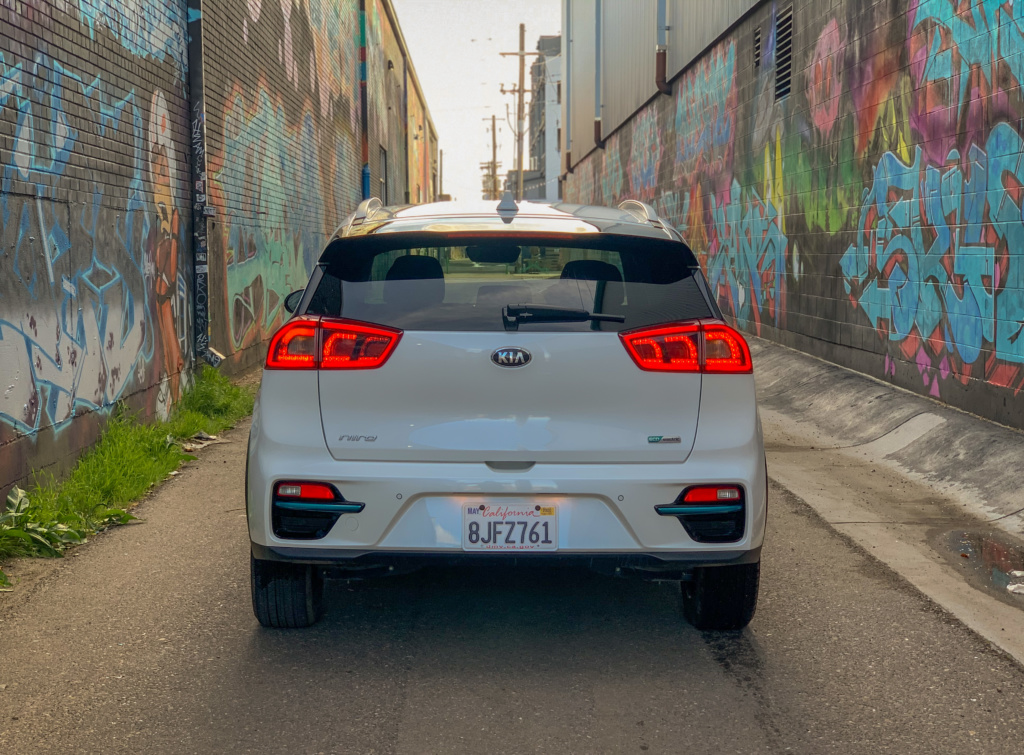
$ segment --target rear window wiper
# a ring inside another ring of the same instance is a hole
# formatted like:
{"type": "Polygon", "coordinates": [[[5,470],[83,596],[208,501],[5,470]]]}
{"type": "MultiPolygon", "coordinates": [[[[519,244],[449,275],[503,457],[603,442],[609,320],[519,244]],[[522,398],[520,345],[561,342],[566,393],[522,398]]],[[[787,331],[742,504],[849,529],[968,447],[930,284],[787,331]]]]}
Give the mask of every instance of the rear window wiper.
{"type": "Polygon", "coordinates": [[[515,331],[521,323],[546,323],[599,321],[625,323],[625,317],[620,315],[596,314],[583,309],[576,309],[542,305],[526,304],[528,305],[508,305],[503,308],[502,312],[505,329],[509,331],[515,331]]]}

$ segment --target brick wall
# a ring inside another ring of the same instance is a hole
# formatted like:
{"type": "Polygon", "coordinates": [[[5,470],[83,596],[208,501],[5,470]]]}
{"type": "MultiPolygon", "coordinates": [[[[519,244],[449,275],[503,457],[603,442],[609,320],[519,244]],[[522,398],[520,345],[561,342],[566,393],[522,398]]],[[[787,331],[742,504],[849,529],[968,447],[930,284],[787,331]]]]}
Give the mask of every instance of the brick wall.
{"type": "Polygon", "coordinates": [[[0,492],[35,471],[62,471],[96,438],[101,420],[116,401],[124,400],[147,416],[165,413],[182,389],[192,362],[190,216],[184,2],[151,3],[146,0],[0,0],[0,384],[0,492]]]}
{"type": "MultiPolygon", "coordinates": [[[[253,3],[248,0],[225,0],[204,6],[204,27],[208,173],[210,180],[210,201],[218,213],[209,224],[210,248],[211,346],[229,357],[228,368],[238,370],[261,360],[266,341],[285,315],[282,302],[289,292],[302,288],[328,237],[361,200],[362,140],[360,113],[360,0],[312,0],[300,3],[253,3]]],[[[405,157],[401,149],[406,129],[402,94],[404,62],[382,0],[365,0],[369,105],[368,132],[372,195],[381,193],[381,148],[388,152],[386,181],[395,203],[404,201],[405,157]]]]}
{"type": "Polygon", "coordinates": [[[672,94],[651,100],[595,152],[575,143],[571,150],[578,163],[564,185],[566,200],[611,204],[627,196],[648,201],[682,230],[701,261],[726,315],[746,330],[1016,427],[1024,427],[1024,168],[1021,118],[1024,114],[1024,7],[995,2],[951,4],[944,0],[799,0],[764,3],[672,82],[672,94]],[[793,67],[788,95],[780,86],[778,22],[792,6],[793,12],[793,67]],[[759,29],[761,56],[754,58],[759,29]]]}
{"type": "MultiPolygon", "coordinates": [[[[103,418],[121,400],[147,417],[165,414],[182,391],[194,362],[191,142],[185,0],[0,0],[0,493],[37,470],[61,472],[97,438],[103,418]]],[[[370,107],[369,150],[373,193],[379,193],[382,147],[388,151],[386,182],[393,202],[404,202],[407,184],[406,100],[415,100],[418,123],[430,125],[420,93],[408,90],[408,62],[384,0],[296,0],[282,3],[221,0],[203,3],[208,202],[216,214],[208,219],[210,343],[235,371],[259,362],[265,343],[284,316],[283,299],[304,284],[327,239],[361,199],[360,37],[361,6],[366,6],[370,107]]]]}

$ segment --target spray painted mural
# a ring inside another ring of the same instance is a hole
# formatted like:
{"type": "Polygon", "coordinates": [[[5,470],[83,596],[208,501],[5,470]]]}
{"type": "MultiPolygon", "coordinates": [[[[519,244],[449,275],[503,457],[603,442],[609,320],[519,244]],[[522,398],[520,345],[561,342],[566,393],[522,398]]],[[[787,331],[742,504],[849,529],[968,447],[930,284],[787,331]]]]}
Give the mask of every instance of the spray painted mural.
{"type": "Polygon", "coordinates": [[[210,202],[217,212],[210,224],[211,343],[238,368],[260,358],[259,349],[284,317],[283,301],[289,292],[302,288],[327,239],[361,201],[360,42],[365,29],[370,99],[367,110],[373,192],[380,193],[378,152],[388,152],[386,184],[394,201],[404,199],[406,172],[404,149],[399,149],[407,129],[405,99],[421,113],[426,109],[411,90],[403,96],[405,63],[381,1],[367,2],[363,18],[359,0],[279,0],[232,0],[207,7],[203,22],[238,39],[239,45],[205,47],[209,67],[222,75],[206,82],[208,172],[210,177],[210,202]]]}
{"type": "MultiPolygon", "coordinates": [[[[104,51],[108,57],[151,58],[160,75],[150,72],[148,85],[111,77],[100,71],[84,72],[39,52],[29,59],[0,51],[0,363],[3,375],[0,398],[0,486],[27,473],[21,460],[32,453],[11,445],[18,441],[34,446],[41,433],[57,439],[82,416],[101,416],[118,401],[130,397],[149,412],[165,414],[180,393],[192,355],[190,267],[184,251],[189,214],[183,164],[184,104],[179,57],[163,60],[174,51],[155,25],[123,47],[129,26],[116,26],[103,33],[112,34],[116,52],[104,51]],[[162,79],[168,89],[153,88],[152,81],[162,79]]],[[[118,17],[111,7],[92,5],[88,17],[72,13],[66,22],[85,21],[82,44],[92,46],[97,24],[113,24],[118,17]]],[[[54,444],[56,453],[74,453],[77,441],[54,444]]],[[[32,466],[40,468],[56,459],[37,458],[32,466]]]]}
{"type": "Polygon", "coordinates": [[[183,243],[182,213],[175,193],[177,160],[164,94],[157,92],[144,104],[133,94],[111,98],[99,78],[87,82],[55,62],[39,57],[30,65],[8,66],[0,53],[0,109],[10,108],[19,114],[12,149],[4,163],[0,204],[0,240],[7,272],[0,307],[0,362],[6,366],[0,417],[24,434],[70,422],[78,409],[108,408],[131,386],[145,386],[148,372],[156,368],[167,380],[161,400],[165,407],[177,394],[188,348],[188,277],[178,253],[183,243]],[[78,202],[59,201],[65,185],[85,162],[79,137],[85,128],[131,146],[130,175],[124,207],[105,203],[104,186],[95,182],[91,195],[78,202]],[[89,102],[88,117],[69,118],[63,107],[72,91],[89,102]],[[54,109],[55,129],[35,115],[43,106],[54,109]]]}
{"type": "Polygon", "coordinates": [[[776,15],[790,3],[768,2],[673,81],[673,94],[655,99],[575,166],[565,185],[568,200],[610,203],[630,196],[648,201],[680,228],[698,255],[725,314],[751,332],[817,352],[910,388],[1023,427],[1024,410],[1015,399],[1024,389],[1024,149],[1020,125],[1024,110],[1024,13],[1013,2],[975,0],[952,12],[949,0],[911,0],[909,5],[848,0],[839,5],[809,0],[795,16],[792,81],[787,94],[776,95],[776,15]],[[755,27],[761,30],[760,59],[753,58],[755,27]],[[804,19],[815,19],[813,29],[799,26],[804,19]]]}

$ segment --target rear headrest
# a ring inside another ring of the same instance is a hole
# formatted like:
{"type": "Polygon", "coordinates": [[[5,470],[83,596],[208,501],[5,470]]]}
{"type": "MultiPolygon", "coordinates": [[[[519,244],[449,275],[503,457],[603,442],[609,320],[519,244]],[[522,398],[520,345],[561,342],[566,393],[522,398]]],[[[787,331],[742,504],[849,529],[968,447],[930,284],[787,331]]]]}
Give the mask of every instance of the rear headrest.
{"type": "Polygon", "coordinates": [[[443,270],[439,261],[435,257],[406,255],[395,259],[385,276],[384,299],[387,304],[400,307],[405,310],[421,309],[441,304],[445,297],[445,286],[443,270]]]}
{"type": "Polygon", "coordinates": [[[598,260],[575,260],[567,263],[563,268],[560,278],[567,279],[600,281],[615,282],[622,282],[622,276],[617,267],[609,263],[598,260]]]}
{"type": "Polygon", "coordinates": [[[444,277],[440,262],[435,257],[406,255],[396,259],[392,264],[386,275],[386,281],[399,280],[434,279],[444,277]]]}

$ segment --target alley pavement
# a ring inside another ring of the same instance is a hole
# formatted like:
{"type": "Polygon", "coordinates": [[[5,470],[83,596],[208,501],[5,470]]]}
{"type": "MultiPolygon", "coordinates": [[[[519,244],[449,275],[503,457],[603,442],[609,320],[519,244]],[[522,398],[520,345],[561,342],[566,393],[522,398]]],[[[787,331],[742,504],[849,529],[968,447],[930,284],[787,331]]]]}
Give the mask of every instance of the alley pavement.
{"type": "Polygon", "coordinates": [[[110,531],[0,599],[0,753],[775,753],[773,752],[1018,753],[1024,740],[1024,670],[828,526],[803,501],[772,483],[760,606],[752,624],[744,633],[700,633],[682,621],[678,586],[608,578],[577,570],[439,569],[361,583],[327,582],[325,620],[309,630],[262,630],[251,614],[242,481],[247,424],[227,434],[228,443],[211,447],[136,509],[142,522],[110,531]]]}

